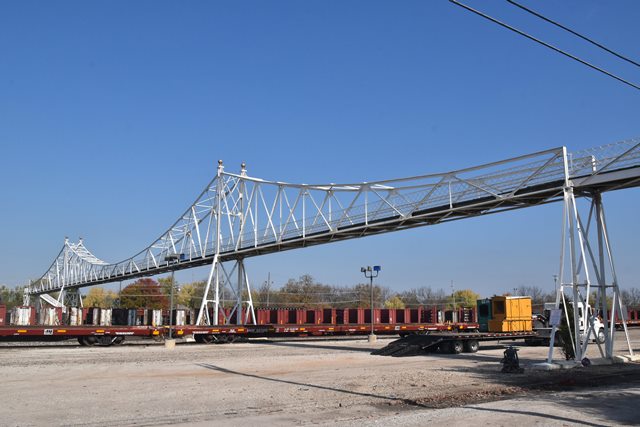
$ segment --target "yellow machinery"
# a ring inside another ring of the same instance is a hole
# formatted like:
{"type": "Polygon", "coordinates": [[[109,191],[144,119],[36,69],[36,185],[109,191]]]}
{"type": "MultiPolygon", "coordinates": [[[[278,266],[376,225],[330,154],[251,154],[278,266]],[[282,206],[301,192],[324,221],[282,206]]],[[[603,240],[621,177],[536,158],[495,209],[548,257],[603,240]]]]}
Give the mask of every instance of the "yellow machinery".
{"type": "Polygon", "coordinates": [[[527,296],[494,296],[491,300],[491,318],[488,322],[488,326],[489,332],[525,332],[532,331],[532,313],[531,298],[527,296]]]}

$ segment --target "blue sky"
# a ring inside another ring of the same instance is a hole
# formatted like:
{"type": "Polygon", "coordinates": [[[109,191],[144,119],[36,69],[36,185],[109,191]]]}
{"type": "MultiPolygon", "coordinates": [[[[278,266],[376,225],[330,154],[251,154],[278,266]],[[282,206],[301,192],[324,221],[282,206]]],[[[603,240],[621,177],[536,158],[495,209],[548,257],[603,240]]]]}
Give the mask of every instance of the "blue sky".
{"type": "MultiPolygon", "coordinates": [[[[0,198],[1,208],[0,283],[15,286],[43,274],[68,235],[74,242],[80,236],[97,257],[116,262],[140,250],[162,233],[185,209],[214,174],[217,160],[224,159],[227,170],[236,171],[243,160],[253,176],[292,182],[355,182],[447,171],[564,145],[573,151],[639,136],[639,92],[518,36],[445,1],[244,2],[0,2],[0,198]]],[[[254,283],[264,281],[269,271],[276,285],[306,273],[327,284],[346,285],[361,282],[360,265],[382,264],[380,282],[396,291],[419,286],[470,288],[483,295],[504,292],[521,285],[536,285],[550,291],[558,265],[562,206],[557,204],[251,259],[246,263],[254,283]]],[[[525,4],[633,58],[640,59],[640,6],[637,2],[547,1],[525,4]]],[[[622,287],[640,286],[637,243],[640,191],[634,188],[604,196],[622,287]]],[[[472,5],[638,83],[640,71],[500,1],[488,2],[468,1],[472,5]]],[[[181,282],[204,278],[207,271],[196,269],[177,274],[181,282]]]]}

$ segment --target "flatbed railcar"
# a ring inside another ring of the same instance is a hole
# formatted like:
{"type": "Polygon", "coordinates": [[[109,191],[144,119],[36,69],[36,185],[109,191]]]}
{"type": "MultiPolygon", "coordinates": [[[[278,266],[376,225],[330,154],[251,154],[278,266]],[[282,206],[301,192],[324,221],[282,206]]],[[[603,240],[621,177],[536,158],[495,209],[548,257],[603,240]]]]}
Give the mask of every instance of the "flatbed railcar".
{"type": "MultiPolygon", "coordinates": [[[[184,336],[192,334],[197,343],[220,343],[231,342],[240,337],[252,338],[277,337],[333,336],[364,335],[370,334],[372,329],[370,324],[280,324],[270,325],[247,325],[235,327],[230,325],[216,326],[203,326],[187,325],[174,328],[174,336],[184,336]]],[[[420,334],[432,331],[476,331],[479,327],[478,323],[464,323],[430,324],[421,323],[417,324],[375,324],[373,330],[376,335],[399,335],[420,334]]]]}
{"type": "Polygon", "coordinates": [[[164,334],[163,328],[150,326],[69,326],[65,325],[53,326],[44,325],[32,326],[21,326],[16,325],[0,327],[0,342],[13,342],[36,341],[40,342],[57,341],[62,341],[76,338],[81,345],[117,345],[122,343],[126,337],[158,338],[164,334]]]}
{"type": "MultiPolygon", "coordinates": [[[[178,338],[192,335],[197,343],[222,343],[233,342],[240,338],[325,336],[340,335],[366,335],[371,333],[371,325],[359,324],[340,325],[336,324],[271,324],[267,325],[221,325],[211,326],[181,325],[172,327],[172,336],[178,338]]],[[[0,341],[58,341],[76,339],[83,345],[120,345],[126,337],[152,338],[163,339],[169,336],[169,326],[61,326],[0,326],[0,341]]],[[[418,324],[374,324],[375,335],[395,335],[422,334],[430,332],[478,330],[478,323],[463,323],[429,324],[422,323],[418,324]]]]}

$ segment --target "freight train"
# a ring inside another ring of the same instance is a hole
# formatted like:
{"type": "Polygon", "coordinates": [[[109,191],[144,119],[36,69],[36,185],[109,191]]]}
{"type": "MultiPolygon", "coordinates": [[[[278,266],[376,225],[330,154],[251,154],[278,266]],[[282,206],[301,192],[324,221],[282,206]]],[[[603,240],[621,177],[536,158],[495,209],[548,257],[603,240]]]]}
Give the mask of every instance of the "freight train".
{"type": "MultiPolygon", "coordinates": [[[[396,309],[373,309],[373,323],[370,308],[319,309],[255,308],[255,324],[237,324],[236,314],[227,309],[219,311],[218,326],[194,325],[196,317],[192,310],[173,309],[170,323],[168,310],[79,308],[44,308],[37,312],[34,307],[16,307],[8,313],[4,306],[0,306],[0,341],[50,341],[76,339],[83,345],[116,345],[131,337],[163,339],[169,335],[170,324],[172,337],[192,336],[197,343],[225,343],[244,338],[263,337],[342,335],[367,335],[373,331],[376,335],[418,335],[435,337],[441,350],[456,353],[463,351],[476,352],[480,341],[503,339],[529,339],[539,337],[533,328],[529,302],[529,317],[521,312],[527,304],[526,300],[509,297],[495,297],[488,300],[479,300],[477,307],[443,310],[436,307],[423,307],[396,309]]],[[[640,310],[629,310],[627,318],[630,324],[640,324],[638,317],[640,310]]],[[[247,312],[240,312],[241,319],[245,319],[247,312]]]]}

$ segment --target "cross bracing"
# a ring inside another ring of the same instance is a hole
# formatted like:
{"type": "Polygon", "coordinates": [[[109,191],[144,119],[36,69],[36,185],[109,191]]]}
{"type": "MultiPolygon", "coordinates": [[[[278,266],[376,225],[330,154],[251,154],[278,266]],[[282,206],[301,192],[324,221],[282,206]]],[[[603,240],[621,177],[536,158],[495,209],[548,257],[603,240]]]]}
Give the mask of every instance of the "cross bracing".
{"type": "Polygon", "coordinates": [[[226,172],[220,161],[215,176],[193,203],[168,230],[148,246],[133,256],[117,263],[107,263],[97,258],[85,248],[82,240],[76,244],[67,241],[47,272],[28,287],[27,293],[35,295],[130,279],[209,264],[213,262],[238,261],[248,257],[347,239],[422,226],[563,200],[565,189],[569,184],[577,196],[635,186],[640,183],[640,140],[634,139],[569,154],[562,147],[474,167],[436,174],[353,184],[295,184],[266,180],[249,176],[243,164],[239,174],[226,172]]]}

